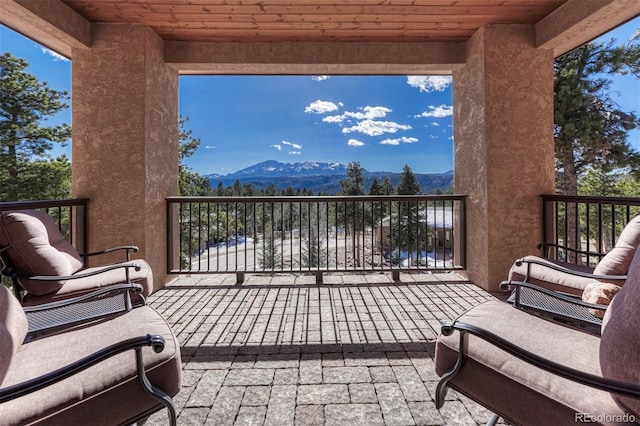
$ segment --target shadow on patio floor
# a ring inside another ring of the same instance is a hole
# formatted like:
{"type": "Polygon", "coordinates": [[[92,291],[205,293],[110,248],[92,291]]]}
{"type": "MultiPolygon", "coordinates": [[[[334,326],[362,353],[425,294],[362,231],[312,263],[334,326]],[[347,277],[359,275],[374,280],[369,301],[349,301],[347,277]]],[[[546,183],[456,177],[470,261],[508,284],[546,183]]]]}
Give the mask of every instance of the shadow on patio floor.
{"type": "MultiPolygon", "coordinates": [[[[178,278],[149,298],[149,303],[170,322],[181,343],[183,362],[183,387],[176,399],[179,425],[345,425],[401,425],[484,424],[490,416],[489,412],[466,398],[451,392],[442,410],[436,410],[433,397],[438,378],[433,369],[434,343],[442,321],[453,318],[471,307],[495,297],[455,274],[402,274],[400,283],[394,283],[388,274],[348,275],[325,275],[324,284],[315,284],[315,277],[302,275],[250,276],[243,285],[236,285],[234,275],[205,275],[178,278]]],[[[164,424],[165,412],[153,416],[147,424],[164,424]]]]}

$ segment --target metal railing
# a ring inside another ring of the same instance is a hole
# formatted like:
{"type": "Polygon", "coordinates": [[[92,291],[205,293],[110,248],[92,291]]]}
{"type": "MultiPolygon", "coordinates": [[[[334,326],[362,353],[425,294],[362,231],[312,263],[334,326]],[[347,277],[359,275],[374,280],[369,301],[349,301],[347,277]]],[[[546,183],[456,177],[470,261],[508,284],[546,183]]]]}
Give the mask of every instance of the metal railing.
{"type": "Polygon", "coordinates": [[[544,255],[549,258],[566,262],[594,266],[615,244],[622,231],[631,218],[640,212],[640,198],[614,197],[582,196],[543,195],[543,232],[546,251],[544,255]],[[567,247],[581,251],[577,253],[573,250],[566,250],[562,247],[567,247]]]}
{"type": "Polygon", "coordinates": [[[44,200],[30,201],[0,202],[0,211],[37,209],[46,211],[54,220],[61,232],[70,243],[81,253],[87,253],[87,211],[88,199],[66,199],[62,200],[44,200]]]}
{"type": "Polygon", "coordinates": [[[425,271],[447,271],[465,269],[465,196],[458,195],[428,196],[390,196],[260,197],[167,197],[168,273],[237,273],[239,282],[244,280],[244,272],[291,272],[314,273],[321,281],[323,272],[376,271],[425,271]]]}

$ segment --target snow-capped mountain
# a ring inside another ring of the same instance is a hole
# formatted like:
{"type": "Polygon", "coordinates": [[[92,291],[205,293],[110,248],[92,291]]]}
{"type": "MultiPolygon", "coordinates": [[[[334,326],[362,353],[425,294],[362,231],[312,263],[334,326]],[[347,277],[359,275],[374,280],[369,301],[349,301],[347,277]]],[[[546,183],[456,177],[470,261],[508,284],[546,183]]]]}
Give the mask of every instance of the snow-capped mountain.
{"type": "MultiPolygon", "coordinates": [[[[313,162],[283,163],[272,160],[268,160],[224,176],[213,174],[207,175],[214,189],[217,185],[232,186],[236,180],[240,180],[242,184],[251,184],[258,190],[274,184],[278,189],[284,189],[290,187],[294,189],[302,189],[331,194],[336,194],[340,192],[341,188],[339,181],[346,178],[346,165],[339,163],[313,162]]],[[[430,193],[436,190],[446,191],[451,187],[453,180],[453,171],[443,173],[429,174],[416,174],[416,178],[423,193],[430,193]]],[[[380,184],[386,176],[395,187],[401,178],[399,173],[385,172],[372,172],[364,170],[365,185],[367,189],[375,177],[380,184]]]]}
{"type": "Polygon", "coordinates": [[[248,176],[255,177],[308,176],[316,176],[339,175],[344,176],[346,173],[346,166],[339,163],[311,162],[284,163],[273,160],[268,160],[227,175],[223,178],[240,178],[248,176]]]}

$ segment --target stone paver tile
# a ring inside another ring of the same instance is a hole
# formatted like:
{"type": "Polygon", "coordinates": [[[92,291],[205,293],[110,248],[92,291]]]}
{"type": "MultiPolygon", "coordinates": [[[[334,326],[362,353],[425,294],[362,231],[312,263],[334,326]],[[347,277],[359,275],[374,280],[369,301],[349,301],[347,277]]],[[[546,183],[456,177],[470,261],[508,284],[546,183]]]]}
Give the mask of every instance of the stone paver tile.
{"type": "Polygon", "coordinates": [[[274,385],[287,385],[292,384],[294,385],[298,383],[298,368],[284,368],[275,370],[274,385]]]}
{"type": "Polygon", "coordinates": [[[325,426],[343,426],[347,425],[352,426],[381,426],[385,425],[379,405],[375,404],[340,404],[336,405],[329,405],[325,406],[325,426]]]}
{"type": "Polygon", "coordinates": [[[322,367],[340,367],[345,365],[344,360],[342,353],[326,353],[322,355],[322,367]]]}
{"type": "Polygon", "coordinates": [[[413,425],[414,422],[398,383],[376,383],[375,387],[379,402],[384,418],[385,424],[390,426],[401,425],[413,425]]]}
{"type": "MultiPolygon", "coordinates": [[[[185,408],[180,414],[177,420],[179,425],[184,426],[199,426],[203,425],[209,413],[210,409],[208,408],[185,408]]],[[[167,418],[165,417],[162,424],[167,424],[167,418]]]]}
{"type": "Polygon", "coordinates": [[[271,388],[270,386],[248,386],[245,391],[242,403],[243,406],[258,406],[262,405],[266,406],[269,400],[271,388]]]}
{"type": "Polygon", "coordinates": [[[412,365],[412,362],[407,353],[403,351],[395,351],[391,352],[385,352],[390,365],[412,365]]]}
{"type": "Polygon", "coordinates": [[[381,366],[377,367],[369,367],[369,372],[374,383],[389,382],[396,382],[397,380],[393,371],[391,367],[387,366],[381,366]]]}
{"type": "Polygon", "coordinates": [[[301,356],[299,370],[299,384],[307,384],[322,383],[322,375],[321,354],[302,354],[301,356]]]}
{"type": "Polygon", "coordinates": [[[253,368],[258,355],[248,354],[243,354],[241,355],[236,355],[231,366],[232,369],[249,368],[253,368]]]}
{"type": "Polygon", "coordinates": [[[186,407],[199,407],[206,406],[210,407],[213,403],[214,399],[224,380],[227,373],[227,370],[207,370],[202,376],[196,387],[186,404],[186,407]]]}
{"type": "Polygon", "coordinates": [[[426,352],[407,352],[410,357],[413,365],[423,381],[438,382],[440,378],[435,371],[435,365],[433,360],[428,356],[426,352]]]}
{"type": "Polygon", "coordinates": [[[371,382],[371,378],[369,370],[365,365],[361,367],[329,367],[323,368],[323,383],[366,383],[371,382]]]}
{"type": "Polygon", "coordinates": [[[299,366],[299,362],[300,356],[294,353],[280,353],[276,354],[258,355],[255,363],[254,368],[272,368],[276,369],[281,368],[296,368],[299,366]]]}
{"type": "Polygon", "coordinates": [[[182,374],[181,386],[184,388],[187,387],[195,387],[202,377],[205,371],[199,370],[189,370],[183,369],[182,374]]]}
{"type": "Polygon", "coordinates": [[[323,426],[325,421],[324,416],[324,405],[299,405],[296,407],[295,422],[295,426],[323,426]]]}
{"type": "Polygon", "coordinates": [[[386,366],[390,364],[384,352],[371,352],[367,351],[367,352],[344,353],[345,366],[386,366]]]}
{"type": "Polygon", "coordinates": [[[428,391],[417,372],[413,366],[393,366],[392,368],[397,379],[399,385],[406,400],[409,401],[429,401],[431,398],[428,391]]]}
{"type": "Polygon", "coordinates": [[[473,418],[466,408],[462,402],[458,401],[446,401],[442,408],[440,409],[440,413],[443,417],[447,425],[465,425],[476,424],[473,418]]]}
{"type": "Polygon", "coordinates": [[[233,355],[215,355],[217,356],[206,355],[202,356],[196,355],[190,359],[189,366],[190,368],[201,369],[226,369],[230,367],[233,361],[234,357],[233,355]]]}
{"type": "Polygon", "coordinates": [[[274,385],[272,388],[268,406],[264,425],[280,426],[283,425],[294,425],[296,402],[297,387],[294,385],[274,385]]]}
{"type": "Polygon", "coordinates": [[[219,391],[205,424],[207,426],[218,426],[233,425],[242,401],[245,390],[245,387],[241,386],[223,386],[219,391]]]}
{"type": "Polygon", "coordinates": [[[351,403],[377,403],[378,401],[374,385],[370,383],[354,383],[348,385],[351,399],[351,403]]]}
{"type": "Polygon", "coordinates": [[[249,406],[241,406],[238,413],[234,426],[259,426],[263,424],[267,410],[267,406],[255,406],[257,407],[249,406]]]}
{"type": "Polygon", "coordinates": [[[446,424],[440,412],[436,409],[435,404],[431,401],[427,402],[408,402],[409,409],[417,426],[442,425],[446,424]]]}
{"type": "Polygon", "coordinates": [[[320,385],[302,385],[298,386],[297,404],[322,404],[345,403],[349,403],[349,394],[347,384],[322,384],[320,385]]]}
{"type": "Polygon", "coordinates": [[[275,369],[237,369],[235,370],[230,370],[224,382],[225,386],[240,386],[263,385],[269,385],[272,383],[275,369]]]}

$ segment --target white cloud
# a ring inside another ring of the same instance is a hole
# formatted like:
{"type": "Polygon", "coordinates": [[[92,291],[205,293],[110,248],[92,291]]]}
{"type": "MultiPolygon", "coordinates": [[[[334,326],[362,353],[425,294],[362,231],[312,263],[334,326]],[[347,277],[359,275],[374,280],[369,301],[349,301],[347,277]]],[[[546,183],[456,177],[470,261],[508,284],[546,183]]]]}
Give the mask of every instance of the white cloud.
{"type": "Polygon", "coordinates": [[[330,123],[342,123],[340,122],[344,121],[344,116],[340,115],[336,116],[327,116],[322,119],[323,122],[330,123]]]}
{"type": "Polygon", "coordinates": [[[433,126],[440,126],[440,124],[436,122],[431,122],[430,124],[433,126]]]}
{"type": "Polygon", "coordinates": [[[371,136],[379,136],[385,133],[395,133],[400,130],[408,130],[413,128],[409,125],[405,125],[393,122],[387,121],[364,120],[351,127],[346,127],[342,129],[343,133],[359,132],[371,136]]]}
{"type": "Polygon", "coordinates": [[[205,149],[214,149],[217,147],[213,146],[207,145],[206,144],[205,149]]]}
{"type": "Polygon", "coordinates": [[[371,120],[379,118],[384,118],[390,112],[392,112],[392,110],[386,107],[378,106],[366,106],[359,108],[359,112],[350,112],[348,111],[343,114],[334,116],[328,116],[323,118],[323,122],[332,123],[340,123],[344,121],[349,118],[352,118],[358,120],[371,120]]]}
{"type": "Polygon", "coordinates": [[[401,143],[414,143],[418,142],[418,139],[414,137],[403,137],[399,138],[391,139],[386,139],[380,142],[380,144],[391,145],[398,145],[401,143]]]}
{"type": "Polygon", "coordinates": [[[282,144],[290,146],[295,149],[298,150],[302,149],[302,145],[301,145],[286,141],[282,141],[282,144]]]}
{"type": "Polygon", "coordinates": [[[279,152],[282,148],[281,145],[277,144],[274,144],[269,146],[272,147],[278,150],[279,152]]]}
{"type": "Polygon", "coordinates": [[[315,76],[312,76],[312,79],[315,81],[323,81],[329,79],[330,77],[326,75],[319,75],[315,76]]]}
{"type": "Polygon", "coordinates": [[[47,48],[43,47],[41,47],[41,52],[52,57],[55,62],[60,61],[69,62],[69,59],[47,48]]]}
{"type": "Polygon", "coordinates": [[[302,153],[299,151],[289,151],[288,154],[291,155],[299,155],[302,153]]]}
{"type": "Polygon", "coordinates": [[[443,105],[437,106],[437,107],[433,106],[429,106],[430,111],[426,111],[420,114],[415,116],[416,118],[421,117],[430,117],[441,118],[453,115],[452,106],[443,105]]]}
{"type": "Polygon", "coordinates": [[[354,139],[350,139],[347,144],[348,144],[348,146],[356,147],[360,147],[365,145],[365,143],[361,141],[354,139]]]}
{"type": "Polygon", "coordinates": [[[418,88],[422,92],[430,92],[437,91],[441,92],[445,90],[452,82],[452,76],[407,76],[407,83],[412,87],[418,88]]]}
{"type": "Polygon", "coordinates": [[[306,107],[304,111],[306,113],[323,114],[335,111],[337,111],[339,107],[335,103],[328,101],[316,100],[306,107]]]}

